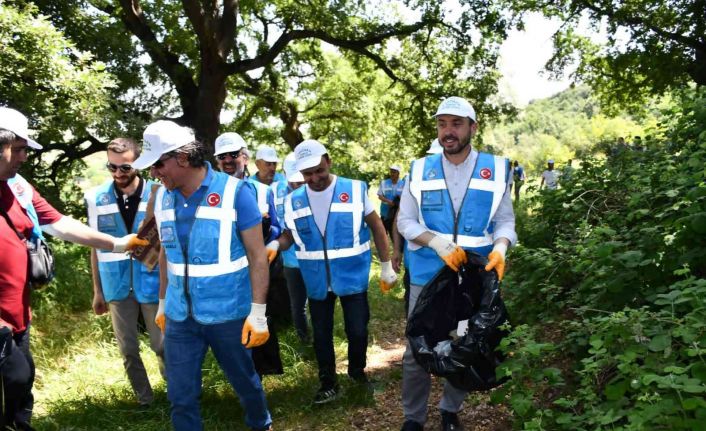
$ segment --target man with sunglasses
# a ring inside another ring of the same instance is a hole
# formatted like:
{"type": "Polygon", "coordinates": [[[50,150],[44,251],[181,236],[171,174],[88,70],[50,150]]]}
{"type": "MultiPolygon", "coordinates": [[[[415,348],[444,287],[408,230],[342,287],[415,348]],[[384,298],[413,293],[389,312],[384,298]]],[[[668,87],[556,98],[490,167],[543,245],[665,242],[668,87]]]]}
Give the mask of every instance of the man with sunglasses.
{"type": "MultiPolygon", "coordinates": [[[[141,313],[150,338],[150,346],[157,356],[160,370],[164,377],[162,334],[155,322],[158,307],[159,271],[156,267],[152,270],[131,256],[92,249],[91,256],[94,295],[92,308],[97,315],[107,313],[109,305],[113,329],[129,381],[140,405],[146,407],[153,402],[153,392],[140,352],[138,321],[141,313]]],[[[117,138],[108,143],[106,166],[113,179],[85,193],[89,225],[102,232],[116,236],[136,233],[145,216],[148,200],[158,184],[141,178],[138,171],[131,165],[140,154],[140,149],[134,140],[127,138],[117,138]]]]}
{"type": "Polygon", "coordinates": [[[254,430],[270,430],[272,422],[261,381],[254,368],[250,349],[265,343],[270,338],[265,313],[269,274],[261,226],[261,216],[251,184],[214,170],[206,159],[205,149],[190,129],[169,121],[158,121],[145,128],[143,153],[132,165],[139,169],[150,168],[150,173],[164,185],[156,193],[154,212],[160,239],[160,306],[156,320],[165,332],[164,339],[168,397],[171,403],[172,426],[178,431],[198,431],[203,429],[199,404],[202,382],[202,367],[206,352],[210,348],[231,385],[237,393],[244,411],[246,425],[254,430]]]}

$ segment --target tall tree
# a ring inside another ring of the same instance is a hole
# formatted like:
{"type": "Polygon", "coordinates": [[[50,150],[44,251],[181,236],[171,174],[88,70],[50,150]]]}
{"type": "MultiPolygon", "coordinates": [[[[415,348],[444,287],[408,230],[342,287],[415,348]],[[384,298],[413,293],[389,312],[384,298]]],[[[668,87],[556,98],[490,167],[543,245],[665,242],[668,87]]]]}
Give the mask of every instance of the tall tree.
{"type": "MultiPolygon", "coordinates": [[[[706,0],[629,0],[625,1],[603,0],[562,0],[558,1],[534,0],[492,0],[492,3],[507,8],[515,13],[514,19],[520,19],[525,12],[542,12],[545,16],[563,19],[563,25],[554,35],[555,53],[547,65],[550,71],[560,73],[573,64],[577,67],[573,77],[587,82],[597,91],[604,101],[620,106],[640,105],[647,95],[662,94],[671,89],[680,88],[691,82],[701,86],[706,85],[706,0]],[[605,26],[608,36],[605,45],[598,45],[585,36],[579,35],[576,29],[582,18],[587,18],[593,28],[597,30],[605,26]]],[[[476,3],[489,3],[484,0],[476,3]]]]}
{"type": "Polygon", "coordinates": [[[489,94],[497,77],[494,72],[498,44],[504,36],[504,26],[498,27],[489,11],[462,9],[454,23],[447,18],[442,4],[429,0],[397,5],[416,19],[405,18],[385,3],[340,0],[334,1],[315,0],[304,3],[281,0],[267,2],[226,0],[222,1],[141,2],[137,0],[108,1],[104,0],[59,2],[40,0],[34,3],[81,48],[94,52],[121,81],[115,96],[116,107],[123,108],[135,122],[146,121],[155,116],[171,117],[179,123],[193,127],[201,139],[210,145],[219,131],[219,116],[229,94],[236,96],[233,101],[251,99],[250,109],[240,111],[254,119],[261,109],[281,121],[281,136],[291,147],[304,137],[299,127],[302,109],[311,101],[294,100],[291,88],[306,82],[306,76],[317,73],[316,62],[322,51],[332,47],[355,59],[354,64],[364,69],[376,68],[384,71],[391,81],[404,88],[420,118],[429,116],[428,101],[445,95],[448,81],[441,81],[454,71],[459,78],[467,75],[462,69],[471,62],[480,72],[462,88],[483,88],[477,95],[489,94]],[[417,51],[418,62],[405,64],[395,50],[387,48],[391,41],[417,51]],[[443,74],[433,75],[433,70],[444,70],[443,74]],[[442,40],[446,49],[438,49],[442,40]]]}

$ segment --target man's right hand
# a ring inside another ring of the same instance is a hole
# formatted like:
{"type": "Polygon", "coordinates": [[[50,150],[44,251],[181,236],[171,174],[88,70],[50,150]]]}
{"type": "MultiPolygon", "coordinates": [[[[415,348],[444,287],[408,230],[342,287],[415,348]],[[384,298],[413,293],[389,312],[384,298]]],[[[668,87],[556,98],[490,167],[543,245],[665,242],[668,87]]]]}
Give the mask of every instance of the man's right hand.
{"type": "Polygon", "coordinates": [[[104,314],[108,311],[108,307],[102,294],[94,294],[92,304],[92,309],[96,315],[100,315],[104,314]]]}
{"type": "Polygon", "coordinates": [[[158,308],[155,319],[155,323],[160,329],[163,334],[166,326],[165,309],[165,299],[161,298],[159,300],[158,308]]]}
{"type": "Polygon", "coordinates": [[[266,246],[267,255],[268,259],[268,263],[271,264],[275,259],[277,255],[279,249],[280,243],[276,240],[271,240],[266,246]]]}
{"type": "Polygon", "coordinates": [[[465,251],[460,247],[454,243],[439,236],[435,236],[429,241],[428,246],[434,250],[445,263],[448,266],[455,271],[458,272],[461,266],[467,262],[467,257],[465,251]]]}

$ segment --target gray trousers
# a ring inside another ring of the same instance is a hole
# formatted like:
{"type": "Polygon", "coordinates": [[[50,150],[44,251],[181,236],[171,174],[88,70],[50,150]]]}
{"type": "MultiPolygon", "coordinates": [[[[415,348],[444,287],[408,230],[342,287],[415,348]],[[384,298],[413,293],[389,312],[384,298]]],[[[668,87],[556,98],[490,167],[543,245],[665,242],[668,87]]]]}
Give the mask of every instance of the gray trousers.
{"type": "MultiPolygon", "coordinates": [[[[415,361],[409,342],[407,346],[403,358],[402,401],[405,420],[411,420],[421,424],[426,422],[428,402],[431,386],[431,376],[415,361]]],[[[438,405],[439,409],[455,413],[460,410],[468,392],[456,388],[446,381],[441,399],[438,405]]],[[[408,318],[411,315],[423,286],[411,284],[410,291],[408,318]]]]}
{"type": "Polygon", "coordinates": [[[150,346],[157,356],[161,375],[165,376],[163,355],[163,336],[160,329],[154,322],[159,304],[142,304],[137,301],[132,291],[129,296],[123,300],[110,302],[110,313],[114,332],[128,378],[140,404],[151,404],[153,400],[153,393],[145,367],[140,356],[140,350],[138,328],[138,318],[141,310],[147,328],[150,340],[150,346]]]}

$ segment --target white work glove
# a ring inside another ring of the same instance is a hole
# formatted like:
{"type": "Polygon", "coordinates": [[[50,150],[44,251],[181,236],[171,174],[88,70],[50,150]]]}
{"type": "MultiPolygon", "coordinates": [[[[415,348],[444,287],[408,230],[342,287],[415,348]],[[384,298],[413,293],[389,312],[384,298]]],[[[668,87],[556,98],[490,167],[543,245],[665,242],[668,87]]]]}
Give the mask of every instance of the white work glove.
{"type": "Polygon", "coordinates": [[[498,242],[500,243],[495,244],[493,249],[488,256],[488,263],[485,267],[485,271],[490,271],[493,269],[495,269],[498,275],[498,280],[502,281],[504,275],[505,269],[505,257],[507,249],[507,245],[503,242],[498,242]]]}
{"type": "Polygon", "coordinates": [[[393,288],[396,283],[398,278],[395,272],[391,261],[381,262],[380,288],[382,293],[386,293],[393,288]]]}
{"type": "Polygon", "coordinates": [[[280,246],[279,242],[276,240],[272,240],[266,245],[266,249],[268,261],[268,263],[272,263],[276,257],[280,246]]]}
{"type": "Polygon", "coordinates": [[[112,253],[123,253],[134,249],[139,246],[144,246],[149,244],[148,240],[138,238],[136,234],[129,234],[120,238],[114,238],[113,244],[114,242],[112,253]]]}
{"type": "Polygon", "coordinates": [[[163,334],[166,328],[165,307],[165,299],[161,298],[159,300],[158,309],[155,318],[155,323],[160,329],[163,334]]]}
{"type": "Polygon", "coordinates": [[[461,265],[467,263],[467,257],[464,250],[453,242],[447,240],[440,236],[435,236],[429,241],[428,246],[433,249],[446,264],[448,266],[455,271],[458,272],[461,265]]]}
{"type": "Polygon", "coordinates": [[[266,314],[266,304],[262,304],[252,303],[250,313],[246,319],[242,330],[241,341],[246,348],[251,348],[259,346],[263,344],[268,340],[269,336],[266,314]]]}

